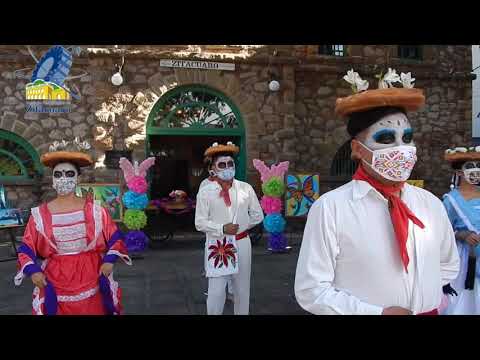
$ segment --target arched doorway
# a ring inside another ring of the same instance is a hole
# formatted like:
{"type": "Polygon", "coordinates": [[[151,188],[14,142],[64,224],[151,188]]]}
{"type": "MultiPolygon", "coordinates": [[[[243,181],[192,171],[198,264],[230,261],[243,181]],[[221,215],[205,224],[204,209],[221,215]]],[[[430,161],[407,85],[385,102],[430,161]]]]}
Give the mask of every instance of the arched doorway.
{"type": "Polygon", "coordinates": [[[241,114],[237,107],[229,98],[219,91],[204,85],[183,85],[175,88],[164,94],[154,105],[148,117],[146,127],[146,153],[150,156],[154,155],[157,159],[157,165],[151,175],[151,193],[152,197],[166,196],[173,188],[184,190],[190,194],[195,195],[201,180],[208,176],[203,164],[203,151],[214,142],[224,142],[231,141],[240,147],[240,152],[236,160],[238,180],[246,180],[246,149],[245,130],[241,114]]]}
{"type": "Polygon", "coordinates": [[[0,184],[22,184],[34,183],[43,173],[43,167],[40,162],[39,156],[36,150],[26,140],[12,132],[4,130],[0,130],[0,184]]]}

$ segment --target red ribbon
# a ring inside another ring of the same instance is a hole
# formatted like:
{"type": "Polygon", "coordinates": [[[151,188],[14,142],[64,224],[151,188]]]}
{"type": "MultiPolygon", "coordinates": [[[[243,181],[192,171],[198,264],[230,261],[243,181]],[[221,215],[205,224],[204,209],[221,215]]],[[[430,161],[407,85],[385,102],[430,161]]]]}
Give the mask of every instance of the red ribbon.
{"type": "Polygon", "coordinates": [[[389,210],[398,245],[399,245],[401,259],[406,271],[409,263],[409,258],[406,245],[408,234],[408,221],[409,219],[416,225],[423,229],[425,226],[411,211],[403,201],[395,193],[403,187],[404,183],[401,183],[400,186],[392,186],[384,185],[367,174],[361,164],[352,178],[355,180],[366,181],[389,201],[389,210]]]}
{"type": "Polygon", "coordinates": [[[231,188],[233,181],[224,181],[220,179],[217,177],[215,177],[214,180],[218,182],[221,187],[222,188],[219,195],[220,195],[221,198],[222,196],[227,207],[230,207],[231,205],[231,200],[229,194],[229,189],[231,188]]]}

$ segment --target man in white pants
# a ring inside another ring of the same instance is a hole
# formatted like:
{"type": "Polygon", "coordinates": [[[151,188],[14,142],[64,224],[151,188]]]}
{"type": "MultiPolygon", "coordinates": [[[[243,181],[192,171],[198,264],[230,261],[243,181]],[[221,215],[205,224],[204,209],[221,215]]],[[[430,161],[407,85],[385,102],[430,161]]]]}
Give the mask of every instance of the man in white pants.
{"type": "Polygon", "coordinates": [[[251,243],[247,231],[264,220],[263,212],[253,188],[247,183],[234,179],[235,173],[235,165],[233,157],[240,149],[231,143],[220,145],[216,143],[205,151],[205,156],[211,163],[211,168],[215,175],[214,180],[201,188],[197,196],[195,223],[197,230],[206,233],[205,256],[205,269],[209,282],[207,304],[207,315],[222,315],[226,297],[227,280],[232,279],[234,298],[234,315],[249,315],[251,261],[251,243]]]}
{"type": "MultiPolygon", "coordinates": [[[[212,165],[210,162],[208,165],[208,172],[209,176],[202,181],[199,187],[199,192],[206,185],[210,184],[211,182],[215,182],[215,174],[212,169],[212,165]]],[[[227,300],[233,302],[234,298],[233,297],[233,287],[231,279],[229,279],[227,283],[227,300]]],[[[207,296],[208,296],[208,292],[203,293],[207,296]]],[[[205,275],[205,271],[203,271],[202,275],[205,275]]]]}

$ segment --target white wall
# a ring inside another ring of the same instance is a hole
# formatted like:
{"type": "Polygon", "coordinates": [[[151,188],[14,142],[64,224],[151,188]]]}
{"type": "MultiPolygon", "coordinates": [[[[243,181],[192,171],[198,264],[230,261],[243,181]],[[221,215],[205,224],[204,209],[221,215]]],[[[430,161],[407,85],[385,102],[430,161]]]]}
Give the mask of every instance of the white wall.
{"type": "MultiPolygon", "coordinates": [[[[480,67],[473,72],[477,75],[477,79],[472,82],[472,133],[474,138],[480,138],[480,67]]],[[[480,66],[480,45],[472,45],[472,70],[480,66]]]]}

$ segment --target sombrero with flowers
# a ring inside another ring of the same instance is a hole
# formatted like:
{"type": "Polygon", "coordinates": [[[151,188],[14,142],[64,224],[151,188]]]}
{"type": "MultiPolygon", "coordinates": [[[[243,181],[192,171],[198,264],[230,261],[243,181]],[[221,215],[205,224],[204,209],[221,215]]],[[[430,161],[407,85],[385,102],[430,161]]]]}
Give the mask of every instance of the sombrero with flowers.
{"type": "Polygon", "coordinates": [[[218,154],[225,153],[229,153],[233,155],[235,155],[239,153],[239,147],[235,145],[231,142],[227,142],[227,144],[226,145],[215,143],[211,146],[205,151],[204,156],[207,158],[211,158],[217,155],[218,154]]]}
{"type": "Polygon", "coordinates": [[[93,158],[86,152],[92,147],[85,141],[81,142],[78,137],[74,141],[68,142],[64,140],[61,142],[56,141],[49,147],[49,151],[41,156],[41,160],[42,164],[53,169],[59,163],[67,162],[75,164],[80,167],[84,167],[93,165],[93,158]]]}
{"type": "Polygon", "coordinates": [[[399,76],[394,69],[393,71],[390,67],[385,75],[379,75],[379,89],[368,90],[369,84],[367,80],[362,80],[358,73],[352,69],[342,78],[351,85],[354,94],[350,96],[336,99],[335,113],[339,116],[345,117],[353,113],[366,111],[376,108],[388,106],[389,107],[398,107],[408,111],[415,111],[422,107],[425,103],[425,97],[422,90],[413,88],[415,79],[411,77],[411,73],[401,73],[399,76]],[[394,87],[393,83],[401,83],[404,88],[398,88],[394,87]]]}
{"type": "Polygon", "coordinates": [[[450,163],[459,162],[476,161],[480,161],[480,145],[475,147],[458,147],[445,150],[444,159],[450,163]]]}

